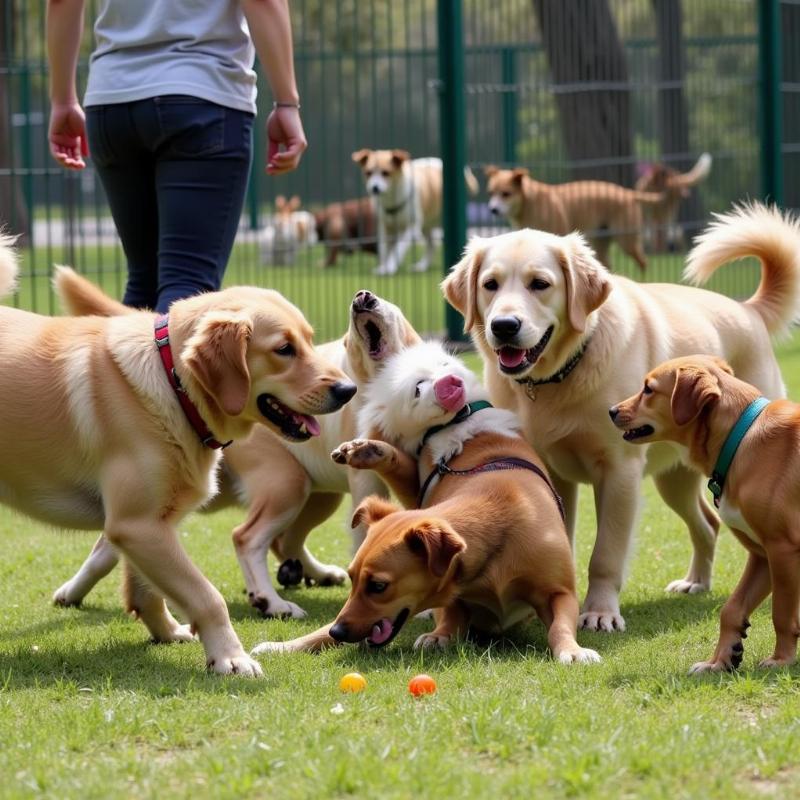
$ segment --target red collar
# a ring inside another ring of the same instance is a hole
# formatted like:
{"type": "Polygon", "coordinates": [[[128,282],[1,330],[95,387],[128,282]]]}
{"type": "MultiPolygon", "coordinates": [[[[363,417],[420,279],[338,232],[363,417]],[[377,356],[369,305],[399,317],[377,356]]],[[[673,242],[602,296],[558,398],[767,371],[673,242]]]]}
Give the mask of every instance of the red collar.
{"type": "Polygon", "coordinates": [[[155,335],[154,339],[169,382],[176,395],[186,417],[192,427],[204,445],[212,449],[222,449],[230,445],[232,440],[222,444],[215,438],[203,419],[198,410],[185,391],[176,372],[169,342],[168,314],[163,314],[156,317],[154,327],[155,335]]]}

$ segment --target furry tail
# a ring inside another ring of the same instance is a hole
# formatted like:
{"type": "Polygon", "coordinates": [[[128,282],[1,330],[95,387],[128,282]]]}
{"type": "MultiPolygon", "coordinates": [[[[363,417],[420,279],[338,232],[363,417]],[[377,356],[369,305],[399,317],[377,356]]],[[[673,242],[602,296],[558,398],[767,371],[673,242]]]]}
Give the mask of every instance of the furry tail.
{"type": "Polygon", "coordinates": [[[683,278],[695,284],[704,284],[719,267],[728,262],[751,256],[759,258],[762,266],[760,283],[755,293],[744,303],[757,311],[770,334],[778,335],[787,331],[789,325],[800,317],[800,222],[795,216],[784,215],[775,207],[767,207],[759,203],[740,205],[727,214],[714,214],[716,219],[698,239],[688,258],[683,278]]]}
{"type": "Polygon", "coordinates": [[[472,170],[466,165],[464,169],[465,180],[469,191],[471,195],[476,196],[479,192],[479,184],[472,170]]]}
{"type": "Polygon", "coordinates": [[[18,271],[18,257],[14,245],[17,237],[0,232],[0,298],[5,297],[13,292],[16,286],[18,271]]]}
{"type": "Polygon", "coordinates": [[[702,153],[693,167],[687,172],[676,176],[671,179],[670,184],[688,188],[693,186],[705,179],[709,175],[712,164],[712,156],[708,153],[702,153]]]}
{"type": "Polygon", "coordinates": [[[96,315],[101,316],[113,316],[133,313],[135,309],[130,308],[111,298],[98,287],[67,266],[57,266],[53,278],[53,286],[63,308],[69,315],[76,316],[96,315]]]}

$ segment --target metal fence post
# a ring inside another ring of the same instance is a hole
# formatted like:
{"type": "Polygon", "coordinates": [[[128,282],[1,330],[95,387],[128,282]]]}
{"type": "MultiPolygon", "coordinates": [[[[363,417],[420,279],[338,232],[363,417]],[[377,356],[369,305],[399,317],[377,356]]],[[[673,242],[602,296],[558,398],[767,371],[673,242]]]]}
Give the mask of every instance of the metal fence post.
{"type": "MultiPolygon", "coordinates": [[[[437,9],[440,95],[440,139],[443,168],[443,208],[442,217],[444,238],[443,255],[445,273],[460,259],[466,240],[466,189],[464,176],[465,158],[465,140],[464,57],[461,0],[439,0],[437,9]]],[[[459,313],[446,303],[445,314],[447,338],[452,341],[462,341],[466,338],[463,332],[463,321],[459,313]]]]}
{"type": "Polygon", "coordinates": [[[781,73],[782,65],[780,19],[781,13],[780,0],[759,0],[758,6],[759,40],[761,164],[762,182],[762,193],[764,198],[781,206],[783,202],[782,114],[781,73]]]}
{"type": "Polygon", "coordinates": [[[516,53],[513,47],[504,47],[501,52],[501,81],[503,85],[502,96],[503,142],[503,160],[508,165],[516,166],[516,147],[518,135],[516,122],[517,118],[516,63],[516,53]]]}

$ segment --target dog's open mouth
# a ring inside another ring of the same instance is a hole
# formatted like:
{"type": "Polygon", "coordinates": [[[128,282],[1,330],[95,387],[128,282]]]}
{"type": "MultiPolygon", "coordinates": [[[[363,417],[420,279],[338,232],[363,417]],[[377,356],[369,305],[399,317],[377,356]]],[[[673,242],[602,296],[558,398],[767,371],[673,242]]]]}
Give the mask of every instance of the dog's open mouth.
{"type": "Polygon", "coordinates": [[[501,371],[507,374],[517,374],[526,370],[535,365],[548,344],[555,327],[551,324],[539,341],[532,349],[521,349],[506,345],[496,350],[500,365],[501,371]]]}
{"type": "Polygon", "coordinates": [[[368,346],[368,354],[370,358],[377,361],[382,359],[386,352],[386,348],[382,332],[378,325],[373,320],[367,320],[364,325],[362,335],[365,339],[368,346]]]}
{"type": "Polygon", "coordinates": [[[272,395],[264,393],[258,396],[257,405],[261,414],[278,428],[281,434],[288,439],[296,441],[303,441],[320,434],[320,427],[318,421],[312,416],[296,412],[281,402],[272,395]]]}
{"type": "Polygon", "coordinates": [[[654,429],[649,423],[636,428],[628,429],[623,432],[623,438],[627,441],[632,441],[652,435],[654,433],[654,429]]]}
{"type": "Polygon", "coordinates": [[[370,634],[367,638],[368,643],[374,647],[382,647],[388,644],[396,637],[408,618],[410,612],[408,608],[404,608],[398,615],[393,622],[387,618],[383,618],[374,625],[370,634]]]}

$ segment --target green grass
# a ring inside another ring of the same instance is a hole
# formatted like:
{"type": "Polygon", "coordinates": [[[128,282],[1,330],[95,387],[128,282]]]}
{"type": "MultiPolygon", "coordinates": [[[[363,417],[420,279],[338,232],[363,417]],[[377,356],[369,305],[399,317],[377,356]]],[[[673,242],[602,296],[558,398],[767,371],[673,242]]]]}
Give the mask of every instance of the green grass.
{"type": "MultiPolygon", "coordinates": [[[[86,534],[61,534],[1,509],[0,609],[0,797],[42,796],[63,798],[152,797],[320,797],[401,798],[460,797],[723,798],[752,795],[785,798],[800,793],[800,666],[768,673],[755,665],[771,653],[773,636],[768,604],[755,614],[742,668],[737,675],[688,678],[687,667],[710,654],[716,641],[719,608],[739,577],[745,552],[727,531],[720,537],[713,592],[693,597],[665,595],[662,587],[685,572],[690,550],[687,534],[647,484],[637,546],[621,601],[629,630],[621,635],[579,634],[579,640],[603,654],[602,665],[567,668],[551,662],[542,625],[533,622],[489,649],[466,645],[438,655],[413,652],[410,644],[430,623],[413,621],[385,652],[349,647],[320,654],[262,658],[266,677],[259,681],[206,675],[201,645],[148,645],[145,629],[122,614],[114,577],[101,584],[80,610],[51,607],[49,594],[80,565],[94,538],[86,534]],[[407,679],[422,670],[436,676],[439,694],[415,701],[406,691],[407,679]],[[341,675],[356,669],[366,676],[369,688],[359,696],[342,696],[336,686],[341,675]]],[[[333,618],[346,594],[345,589],[295,589],[290,596],[310,612],[307,621],[260,621],[246,604],[229,534],[244,512],[233,510],[189,517],[180,527],[187,550],[228,600],[234,625],[247,648],[265,639],[289,639],[333,618]]],[[[322,559],[346,564],[349,549],[343,510],[311,536],[311,545],[322,559]]],[[[595,525],[591,496],[583,489],[577,541],[578,577],[583,592],[595,525]]],[[[800,400],[800,333],[778,348],[791,397],[800,400]]]]}

